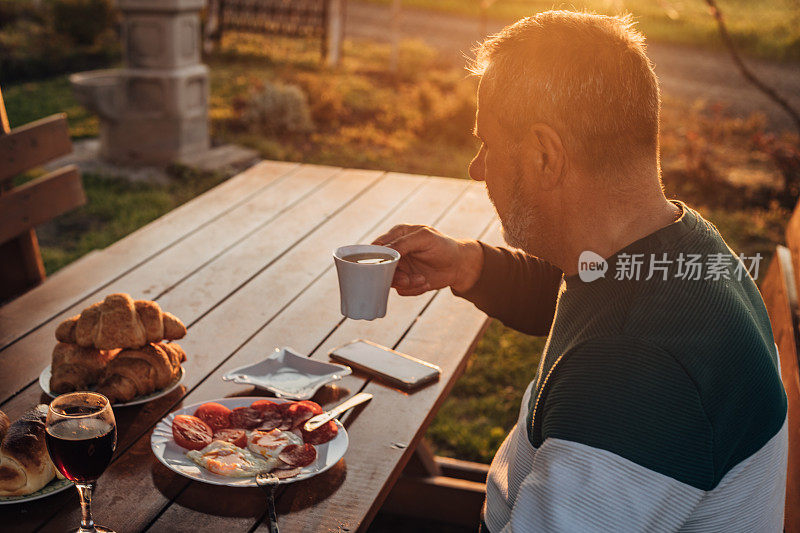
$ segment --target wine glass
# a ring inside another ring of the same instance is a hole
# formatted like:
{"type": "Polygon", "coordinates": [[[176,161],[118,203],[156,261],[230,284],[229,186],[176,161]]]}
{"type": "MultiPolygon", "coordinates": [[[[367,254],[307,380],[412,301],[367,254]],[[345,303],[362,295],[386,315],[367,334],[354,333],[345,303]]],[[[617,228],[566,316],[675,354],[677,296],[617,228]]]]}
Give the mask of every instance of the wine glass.
{"type": "Polygon", "coordinates": [[[90,392],[74,392],[59,396],[50,403],[46,421],[46,443],[49,454],[55,466],[64,476],[75,484],[80,496],[82,516],[80,527],[74,531],[78,533],[114,533],[113,530],[94,524],[91,513],[91,497],[97,480],[109,464],[116,446],[116,423],[109,400],[101,394],[90,392]]]}

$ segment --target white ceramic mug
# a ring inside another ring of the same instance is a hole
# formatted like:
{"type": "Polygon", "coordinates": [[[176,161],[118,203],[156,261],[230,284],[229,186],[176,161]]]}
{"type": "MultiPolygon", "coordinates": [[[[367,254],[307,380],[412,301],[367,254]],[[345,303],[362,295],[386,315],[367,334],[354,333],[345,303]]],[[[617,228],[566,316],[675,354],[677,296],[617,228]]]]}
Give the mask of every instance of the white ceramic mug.
{"type": "Polygon", "coordinates": [[[391,248],[377,245],[350,245],[337,248],[333,254],[339,280],[341,307],[342,314],[348,318],[370,320],[385,317],[389,292],[394,273],[400,258],[400,253],[391,248]],[[376,253],[390,255],[393,259],[384,263],[370,264],[355,263],[343,259],[347,256],[365,253],[376,253]]]}

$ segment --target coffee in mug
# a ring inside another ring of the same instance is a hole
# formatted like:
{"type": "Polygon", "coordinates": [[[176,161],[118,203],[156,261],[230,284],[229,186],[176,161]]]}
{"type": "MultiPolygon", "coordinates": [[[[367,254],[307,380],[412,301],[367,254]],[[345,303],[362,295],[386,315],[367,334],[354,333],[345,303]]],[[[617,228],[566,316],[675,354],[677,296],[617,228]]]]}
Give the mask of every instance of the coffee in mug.
{"type": "Polygon", "coordinates": [[[394,260],[394,256],[389,254],[377,253],[368,253],[358,253],[345,256],[341,258],[346,261],[361,264],[379,264],[389,262],[394,260]]]}

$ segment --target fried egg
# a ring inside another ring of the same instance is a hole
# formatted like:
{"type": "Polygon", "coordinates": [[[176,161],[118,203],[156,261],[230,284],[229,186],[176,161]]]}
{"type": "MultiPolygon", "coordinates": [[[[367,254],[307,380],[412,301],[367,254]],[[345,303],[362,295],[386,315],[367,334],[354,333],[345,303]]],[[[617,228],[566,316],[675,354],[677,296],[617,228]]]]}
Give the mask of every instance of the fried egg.
{"type": "Polygon", "coordinates": [[[249,477],[254,476],[259,472],[272,470],[279,462],[276,455],[274,460],[256,455],[250,451],[238,447],[231,443],[216,440],[201,450],[189,451],[185,455],[195,463],[213,473],[230,477],[249,477]]]}
{"type": "Polygon", "coordinates": [[[270,431],[253,430],[249,435],[247,447],[249,451],[268,460],[274,460],[280,462],[278,456],[285,447],[292,444],[303,446],[303,439],[295,433],[274,429],[270,431]]]}

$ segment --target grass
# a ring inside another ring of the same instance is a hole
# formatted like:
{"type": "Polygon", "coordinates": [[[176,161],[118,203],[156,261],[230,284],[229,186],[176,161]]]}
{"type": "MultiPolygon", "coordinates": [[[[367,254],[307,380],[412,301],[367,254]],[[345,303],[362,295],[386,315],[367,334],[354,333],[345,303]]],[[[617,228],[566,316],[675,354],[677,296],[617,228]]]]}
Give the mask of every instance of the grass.
{"type": "Polygon", "coordinates": [[[67,76],[60,76],[46,80],[12,85],[2,87],[8,118],[12,128],[58,113],[67,113],[71,136],[75,139],[96,136],[98,132],[99,124],[97,117],[81,106],[74,98],[67,76]]]}
{"type": "Polygon", "coordinates": [[[185,202],[218,184],[225,178],[221,175],[197,173],[184,169],[171,169],[174,179],[170,184],[134,183],[119,178],[92,174],[83,174],[82,179],[87,198],[87,204],[37,228],[41,253],[47,273],[52,273],[93,250],[106,247],[185,202]]]}
{"type": "Polygon", "coordinates": [[[444,404],[427,435],[436,445],[439,454],[480,462],[489,462],[511,427],[516,423],[523,393],[535,375],[544,344],[544,338],[525,335],[502,325],[499,321],[493,320],[469,362],[464,376],[458,381],[448,401],[444,404]]]}
{"type": "MultiPolygon", "coordinates": [[[[385,45],[347,44],[343,68],[334,71],[320,66],[317,43],[287,40],[229,36],[222,50],[208,58],[211,74],[211,124],[215,139],[255,147],[265,158],[466,178],[466,167],[477,146],[470,133],[474,112],[475,80],[439,62],[434,52],[416,42],[402,43],[399,71],[392,76],[386,72],[390,50],[385,45]],[[290,84],[302,89],[314,127],[311,132],[272,131],[246,120],[248,107],[257,105],[269,83],[290,84]]],[[[776,243],[781,242],[790,211],[768,193],[783,179],[776,162],[753,141],[763,133],[763,117],[742,118],[728,117],[723,104],[670,101],[664,102],[662,135],[663,177],[667,195],[685,200],[717,225],[735,252],[764,255],[764,269],[776,243]]],[[[526,336],[493,322],[469,363],[468,368],[427,433],[439,453],[488,463],[516,419],[523,390],[534,376],[544,340],[526,336]]],[[[84,175],[89,204],[38,229],[48,273],[92,250],[113,242],[219,182],[221,176],[205,176],[173,168],[175,178],[170,184],[130,183],[104,176],[84,175]]],[[[74,102],[65,76],[40,82],[3,87],[12,126],[19,125],[58,111],[66,111],[74,137],[95,135],[98,122],[74,102]]]]}
{"type": "MultiPolygon", "coordinates": [[[[704,0],[497,0],[487,9],[487,17],[502,21],[511,21],[550,9],[576,9],[608,14],[633,13],[641,30],[653,41],[717,48],[722,47],[716,24],[704,0]]],[[[796,0],[718,0],[717,4],[723,14],[730,33],[740,48],[746,53],[760,57],[788,61],[800,61],[800,3],[796,0]]],[[[404,0],[403,6],[429,9],[469,16],[480,16],[481,0],[404,0]]],[[[375,3],[389,4],[391,0],[369,0],[375,3]]]]}

